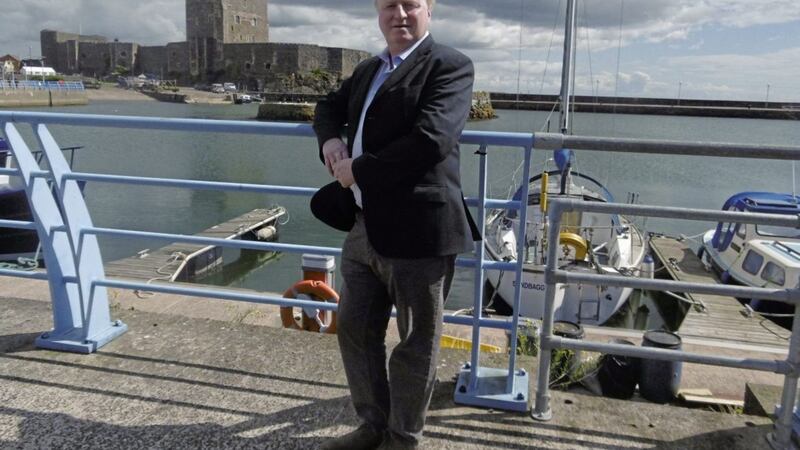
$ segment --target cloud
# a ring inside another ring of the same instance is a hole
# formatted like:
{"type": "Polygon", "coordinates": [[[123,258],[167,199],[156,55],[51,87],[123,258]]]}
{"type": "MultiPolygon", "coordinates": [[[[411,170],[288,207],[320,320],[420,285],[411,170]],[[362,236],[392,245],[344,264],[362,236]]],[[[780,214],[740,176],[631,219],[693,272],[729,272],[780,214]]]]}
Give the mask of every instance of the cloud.
{"type": "MultiPolygon", "coordinates": [[[[799,82],[789,75],[798,73],[796,48],[776,48],[764,54],[748,57],[720,48],[719,40],[707,37],[721,31],[744,30],[771,25],[797,29],[794,35],[800,35],[800,2],[792,0],[605,0],[586,0],[579,3],[579,75],[576,81],[579,91],[590,92],[599,80],[602,92],[609,93],[616,84],[616,50],[621,41],[623,55],[619,85],[621,92],[645,94],[661,91],[683,79],[688,94],[700,96],[727,95],[756,95],[758,83],[774,82],[776,95],[797,96],[799,82]],[[630,56],[629,50],[649,45],[695,56],[660,58],[655,54],[630,56]],[[593,56],[593,75],[588,73],[585,58],[590,44],[593,56]],[[716,70],[702,70],[697,66],[709,66],[716,70]]],[[[462,50],[475,60],[480,88],[511,90],[556,92],[558,87],[566,0],[437,0],[432,30],[437,40],[462,50]]],[[[0,54],[10,53],[22,56],[39,55],[39,31],[45,29],[96,34],[147,45],[185,40],[185,0],[140,0],[133,2],[98,0],[22,0],[3,4],[3,25],[0,29],[0,54]]],[[[345,47],[377,52],[384,46],[370,0],[269,0],[270,39],[277,42],[296,42],[345,47]]],[[[770,36],[764,35],[765,47],[770,36]]]]}

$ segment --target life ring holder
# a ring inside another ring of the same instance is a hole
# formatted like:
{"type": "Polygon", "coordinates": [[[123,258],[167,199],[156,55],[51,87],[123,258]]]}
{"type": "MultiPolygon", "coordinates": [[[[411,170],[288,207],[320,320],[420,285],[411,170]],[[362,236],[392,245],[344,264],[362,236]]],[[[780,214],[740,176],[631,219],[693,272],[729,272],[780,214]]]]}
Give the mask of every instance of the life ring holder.
{"type": "MultiPolygon", "coordinates": [[[[294,318],[294,307],[285,306],[280,308],[281,321],[284,328],[317,332],[327,334],[336,334],[336,311],[317,310],[307,307],[301,309],[301,317],[299,321],[294,318]],[[330,313],[330,321],[326,323],[326,319],[330,313]]],[[[300,280],[283,293],[283,298],[310,300],[338,304],[339,296],[334,290],[322,281],[314,280],[300,280]]]]}
{"type": "Polygon", "coordinates": [[[581,261],[585,259],[588,251],[588,243],[584,238],[577,234],[569,232],[561,232],[559,235],[559,244],[571,247],[575,250],[575,259],[581,261]]]}

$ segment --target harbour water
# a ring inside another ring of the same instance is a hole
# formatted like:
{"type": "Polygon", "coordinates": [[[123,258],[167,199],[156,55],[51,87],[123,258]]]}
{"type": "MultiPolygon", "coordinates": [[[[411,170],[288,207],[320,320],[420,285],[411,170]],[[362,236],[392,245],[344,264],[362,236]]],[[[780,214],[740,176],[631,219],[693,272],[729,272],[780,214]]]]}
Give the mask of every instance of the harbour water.
{"type": "MultiPolygon", "coordinates": [[[[60,145],[83,145],[76,158],[75,170],[141,176],[319,187],[331,180],[317,157],[316,141],[308,138],[270,137],[113,129],[93,129],[59,126],[50,128],[60,145]]],[[[174,233],[192,234],[250,210],[279,204],[288,208],[289,218],[280,231],[280,242],[339,247],[345,235],[325,227],[310,215],[307,198],[90,183],[84,192],[94,221],[97,226],[174,233]]],[[[718,209],[727,197],[742,190],[793,191],[792,165],[784,162],[703,157],[677,157],[578,152],[576,169],[604,182],[618,201],[625,201],[630,191],[638,194],[639,203],[718,209]]],[[[787,145],[800,143],[800,128],[796,121],[595,114],[575,114],[574,133],[586,135],[787,145]]],[[[249,120],[256,116],[257,105],[191,105],[148,102],[97,102],[86,106],[40,109],[49,112],[249,120]]],[[[273,258],[244,258],[219,275],[200,281],[280,293],[301,277],[299,255],[284,254],[273,258]]],[[[467,128],[473,130],[528,132],[542,130],[548,116],[545,112],[500,110],[497,120],[468,123],[467,128]]],[[[521,162],[521,150],[506,148],[490,149],[490,192],[494,198],[508,197],[511,175],[521,162]]],[[[139,240],[101,239],[101,250],[106,261],[118,259],[164,244],[139,240]]],[[[646,230],[675,235],[697,235],[713,225],[706,223],[649,220],[639,222],[646,230]]],[[[448,307],[453,310],[472,304],[472,273],[460,269],[448,307]]],[[[467,196],[476,195],[477,165],[476,148],[462,148],[462,171],[464,190],[467,196]]],[[[535,154],[533,172],[540,171],[549,154],[535,154]]],[[[232,262],[239,256],[233,251],[225,251],[226,260],[232,262]]],[[[415,227],[414,218],[408,217],[408,227],[415,227]]]]}

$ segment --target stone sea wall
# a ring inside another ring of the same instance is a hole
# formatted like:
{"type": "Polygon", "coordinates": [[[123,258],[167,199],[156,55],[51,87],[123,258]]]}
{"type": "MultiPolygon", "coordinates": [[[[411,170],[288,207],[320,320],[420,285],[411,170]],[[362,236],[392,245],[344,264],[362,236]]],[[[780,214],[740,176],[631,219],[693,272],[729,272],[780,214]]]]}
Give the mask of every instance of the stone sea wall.
{"type": "Polygon", "coordinates": [[[0,107],[21,107],[62,106],[83,105],[88,104],[88,98],[86,93],[82,91],[55,91],[33,90],[0,90],[0,107]]]}

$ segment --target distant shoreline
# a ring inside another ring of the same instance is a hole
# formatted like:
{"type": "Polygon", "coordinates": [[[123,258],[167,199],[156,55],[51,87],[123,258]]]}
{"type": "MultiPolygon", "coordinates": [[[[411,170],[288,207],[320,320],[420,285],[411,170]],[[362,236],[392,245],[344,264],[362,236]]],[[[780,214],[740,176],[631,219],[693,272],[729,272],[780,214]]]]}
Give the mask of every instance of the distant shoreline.
{"type": "Polygon", "coordinates": [[[101,89],[85,89],[89,102],[100,101],[156,101],[156,100],[138,91],[114,87],[103,86],[101,89]]]}
{"type": "MultiPolygon", "coordinates": [[[[160,101],[155,98],[139,91],[132,89],[128,89],[117,87],[113,85],[105,85],[99,89],[86,89],[85,91],[90,102],[97,101],[160,101]]],[[[186,97],[186,103],[201,104],[232,104],[231,100],[224,94],[217,94],[209,92],[196,90],[192,88],[180,88],[177,93],[186,97]]]]}

